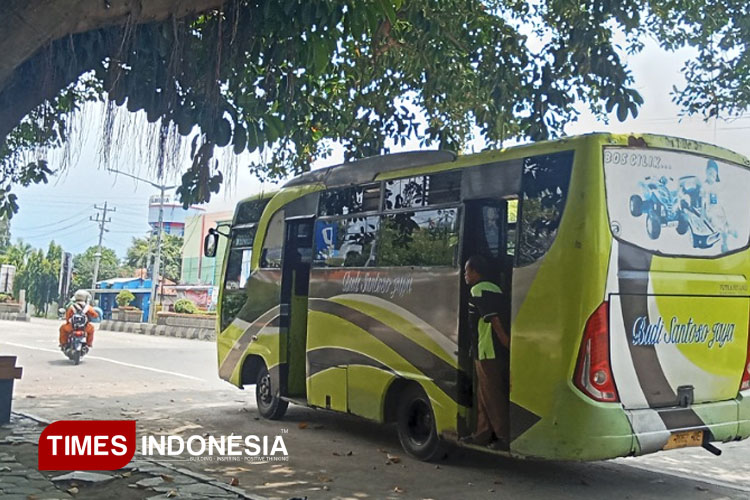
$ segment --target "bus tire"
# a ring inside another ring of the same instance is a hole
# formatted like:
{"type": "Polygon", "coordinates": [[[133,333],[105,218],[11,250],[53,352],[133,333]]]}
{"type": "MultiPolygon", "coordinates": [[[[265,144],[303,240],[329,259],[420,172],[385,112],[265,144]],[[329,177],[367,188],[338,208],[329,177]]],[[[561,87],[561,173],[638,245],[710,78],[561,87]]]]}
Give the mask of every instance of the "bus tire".
{"type": "Polygon", "coordinates": [[[288,402],[281,399],[277,388],[273,387],[272,378],[266,366],[264,364],[259,371],[255,386],[256,398],[256,402],[259,414],[263,417],[270,420],[279,420],[284,416],[288,406],[288,402]]]}
{"type": "Polygon", "coordinates": [[[437,434],[434,413],[429,399],[421,387],[414,384],[407,386],[401,396],[397,412],[397,429],[400,442],[406,453],[422,461],[430,461],[442,458],[446,452],[444,443],[437,434]]]}

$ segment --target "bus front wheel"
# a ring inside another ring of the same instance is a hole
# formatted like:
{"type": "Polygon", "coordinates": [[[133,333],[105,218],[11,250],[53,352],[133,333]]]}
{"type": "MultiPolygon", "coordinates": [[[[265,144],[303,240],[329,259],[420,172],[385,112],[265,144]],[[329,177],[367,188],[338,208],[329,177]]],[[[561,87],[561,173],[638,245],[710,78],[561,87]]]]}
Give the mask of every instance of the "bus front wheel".
{"type": "Polygon", "coordinates": [[[275,420],[283,418],[288,406],[288,402],[281,399],[279,395],[279,390],[273,386],[273,380],[265,364],[259,372],[257,377],[255,390],[257,407],[260,415],[266,419],[275,420]]]}
{"type": "Polygon", "coordinates": [[[399,439],[404,450],[410,455],[420,460],[429,461],[441,458],[445,453],[444,444],[437,434],[435,419],[430,400],[421,388],[416,385],[409,385],[401,396],[397,414],[397,426],[399,439]]]}

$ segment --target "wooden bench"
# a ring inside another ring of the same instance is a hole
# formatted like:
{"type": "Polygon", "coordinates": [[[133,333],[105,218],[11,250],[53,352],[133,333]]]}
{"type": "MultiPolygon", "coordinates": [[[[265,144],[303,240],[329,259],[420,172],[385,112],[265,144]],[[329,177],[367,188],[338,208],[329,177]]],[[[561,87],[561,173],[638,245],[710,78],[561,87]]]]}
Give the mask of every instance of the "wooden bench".
{"type": "Polygon", "coordinates": [[[16,366],[16,356],[0,356],[0,425],[10,422],[11,406],[12,402],[13,386],[14,380],[21,379],[23,369],[16,366]]]}

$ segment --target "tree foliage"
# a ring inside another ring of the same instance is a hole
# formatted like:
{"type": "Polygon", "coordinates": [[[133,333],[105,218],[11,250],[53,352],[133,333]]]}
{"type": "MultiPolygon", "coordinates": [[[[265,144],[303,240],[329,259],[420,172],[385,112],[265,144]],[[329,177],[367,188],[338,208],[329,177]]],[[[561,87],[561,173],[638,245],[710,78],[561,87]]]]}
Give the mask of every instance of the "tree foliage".
{"type": "Polygon", "coordinates": [[[28,113],[6,119],[17,125],[0,148],[0,166],[4,172],[1,208],[10,213],[18,207],[9,190],[11,185],[45,181],[51,172],[42,161],[26,162],[24,152],[34,148],[58,146],[69,138],[71,116],[88,100],[108,98],[111,106],[105,125],[105,152],[112,146],[114,105],[132,112],[143,110],[157,132],[155,166],[160,172],[182,138],[193,134],[190,150],[193,163],[183,175],[180,191],[184,204],[207,201],[224,180],[224,173],[213,157],[216,146],[231,146],[234,152],[261,152],[263,160],[249,167],[262,178],[277,178],[307,170],[313,160],[329,155],[331,140],[344,144],[347,160],[388,151],[392,144],[402,145],[408,137],[419,137],[425,147],[435,145],[460,151],[476,131],[492,145],[513,138],[543,139],[563,133],[565,124],[576,118],[575,104],[584,101],[597,116],[614,111],[620,121],[636,114],[642,101],[621,56],[642,49],[644,36],[653,36],[668,50],[693,45],[699,54],[686,65],[687,87],[675,90],[674,98],[690,113],[703,112],[709,115],[746,110],[750,101],[747,43],[750,33],[747,4],[738,0],[704,2],[633,0],[619,2],[546,0],[532,3],[515,0],[310,0],[226,0],[222,8],[167,21],[104,27],[52,41],[41,59],[36,56],[17,69],[12,82],[0,93],[0,109],[29,94],[34,82],[54,82],[41,87],[36,105],[27,96],[28,113]],[[614,42],[616,33],[625,33],[626,46],[620,51],[614,42]]]}
{"type": "Polygon", "coordinates": [[[7,248],[3,257],[6,262],[16,266],[16,273],[14,281],[14,295],[18,298],[18,292],[22,289],[26,289],[26,301],[35,307],[37,315],[45,315],[49,303],[58,299],[59,277],[62,248],[58,245],[51,241],[46,253],[40,249],[34,249],[20,240],[15,244],[7,248]]]}
{"type": "MultiPolygon", "coordinates": [[[[176,282],[179,280],[181,271],[183,238],[180,236],[168,234],[162,234],[162,240],[160,274],[166,278],[176,282]]],[[[132,268],[137,269],[143,268],[150,269],[153,264],[156,252],[156,237],[152,236],[149,238],[133,238],[131,245],[128,249],[126,255],[125,263],[132,268]]]]}
{"type": "MultiPolygon", "coordinates": [[[[72,289],[90,289],[92,284],[93,272],[96,257],[94,256],[99,250],[99,246],[91,246],[82,253],[73,257],[73,270],[72,289]]],[[[100,250],[102,254],[98,271],[97,281],[111,279],[119,276],[119,261],[114,250],[104,247],[100,250]]]]}

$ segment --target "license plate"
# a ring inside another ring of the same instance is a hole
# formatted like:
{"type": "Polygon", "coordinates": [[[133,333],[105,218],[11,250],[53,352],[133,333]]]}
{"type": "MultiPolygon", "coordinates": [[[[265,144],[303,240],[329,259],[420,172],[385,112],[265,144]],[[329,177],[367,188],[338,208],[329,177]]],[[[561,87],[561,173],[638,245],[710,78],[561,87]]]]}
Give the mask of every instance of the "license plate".
{"type": "Polygon", "coordinates": [[[703,431],[688,431],[684,432],[672,433],[667,442],[663,448],[665,450],[687,447],[701,446],[703,443],[703,431]]]}

